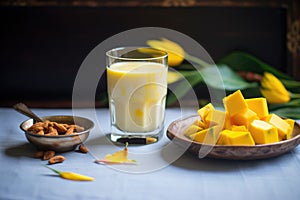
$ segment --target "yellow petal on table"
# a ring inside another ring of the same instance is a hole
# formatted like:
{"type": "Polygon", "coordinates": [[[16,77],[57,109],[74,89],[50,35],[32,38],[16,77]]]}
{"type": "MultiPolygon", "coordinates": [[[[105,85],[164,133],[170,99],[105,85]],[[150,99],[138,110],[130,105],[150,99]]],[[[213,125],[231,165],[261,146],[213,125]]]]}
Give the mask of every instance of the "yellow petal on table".
{"type": "Polygon", "coordinates": [[[148,39],[147,44],[153,48],[154,48],[162,50],[167,51],[168,55],[168,65],[171,66],[177,66],[181,64],[183,62],[185,53],[182,47],[178,44],[174,42],[164,38],[160,39],[162,40],[149,40],[148,39]]]}
{"type": "Polygon", "coordinates": [[[104,159],[97,160],[95,161],[96,163],[111,164],[124,164],[137,163],[135,162],[137,161],[128,159],[128,147],[127,149],[128,144],[126,142],[126,145],[124,149],[120,151],[118,151],[112,154],[107,154],[104,159]]]}

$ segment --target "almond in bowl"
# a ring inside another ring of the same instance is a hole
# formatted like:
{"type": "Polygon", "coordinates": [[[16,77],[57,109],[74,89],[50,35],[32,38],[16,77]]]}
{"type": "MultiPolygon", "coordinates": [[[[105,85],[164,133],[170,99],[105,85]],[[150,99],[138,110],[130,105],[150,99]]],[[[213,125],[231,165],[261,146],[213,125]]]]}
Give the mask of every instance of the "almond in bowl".
{"type": "Polygon", "coordinates": [[[35,123],[33,119],[29,119],[21,123],[20,127],[25,133],[27,140],[34,145],[40,150],[52,150],[56,152],[62,152],[71,151],[75,149],[78,145],[83,143],[88,137],[90,133],[90,131],[94,126],[94,122],[86,118],[77,116],[47,116],[42,118],[43,122],[35,123]]]}

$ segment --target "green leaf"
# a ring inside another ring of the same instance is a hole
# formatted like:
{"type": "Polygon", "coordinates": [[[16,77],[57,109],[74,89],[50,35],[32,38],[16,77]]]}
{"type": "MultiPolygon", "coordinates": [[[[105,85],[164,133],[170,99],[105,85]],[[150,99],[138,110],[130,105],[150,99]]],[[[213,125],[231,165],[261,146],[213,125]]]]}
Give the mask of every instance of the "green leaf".
{"type": "Polygon", "coordinates": [[[277,77],[281,79],[286,79],[291,80],[293,79],[289,76],[277,70],[273,67],[267,64],[254,56],[244,52],[236,51],[235,51],[226,56],[219,61],[218,64],[225,64],[232,68],[233,70],[238,71],[242,71],[251,72],[255,73],[262,74],[266,71],[271,73],[273,74],[277,77]]]}
{"type": "Polygon", "coordinates": [[[185,79],[186,80],[182,80],[176,83],[175,89],[173,89],[172,93],[169,93],[168,96],[166,104],[169,105],[171,105],[184,96],[190,90],[196,85],[202,82],[203,80],[202,76],[200,75],[198,71],[195,70],[188,73],[183,72],[182,75],[184,75],[185,79]]]}
{"type": "Polygon", "coordinates": [[[52,168],[46,165],[42,165],[45,167],[49,169],[58,174],[61,174],[62,172],[58,170],[52,168]]]}
{"type": "Polygon", "coordinates": [[[296,107],[300,107],[300,99],[294,99],[288,102],[289,103],[279,104],[269,104],[268,106],[270,111],[282,108],[293,107],[291,108],[296,107]]]}
{"type": "Polygon", "coordinates": [[[178,70],[179,71],[183,71],[187,70],[190,71],[194,71],[195,69],[195,68],[192,64],[188,63],[185,63],[185,62],[175,67],[171,67],[174,69],[178,70]]]}
{"type": "Polygon", "coordinates": [[[300,99],[294,99],[284,104],[271,104],[267,105],[269,106],[270,113],[274,113],[280,116],[295,119],[299,119],[300,117],[300,99]]]}
{"type": "Polygon", "coordinates": [[[187,70],[183,71],[176,71],[184,76],[185,80],[182,80],[176,83],[176,88],[172,91],[174,93],[169,93],[167,100],[167,105],[170,105],[174,103],[179,99],[183,97],[188,91],[198,84],[203,83],[212,88],[220,90],[233,91],[240,89],[254,88],[258,88],[258,83],[250,83],[244,80],[227,66],[223,65],[222,66],[214,67],[213,66],[204,68],[198,71],[196,70],[191,71],[187,70]]]}
{"type": "Polygon", "coordinates": [[[247,88],[258,87],[258,84],[255,82],[250,83],[246,81],[229,68],[229,67],[225,65],[221,65],[217,67],[219,68],[209,67],[205,68],[201,70],[201,74],[204,78],[204,80],[206,80],[207,85],[208,85],[216,89],[220,89],[230,91],[234,91],[240,89],[242,90],[247,88]],[[218,72],[219,74],[221,76],[218,76],[218,72]]]}
{"type": "Polygon", "coordinates": [[[273,111],[270,113],[274,113],[280,116],[293,119],[300,119],[300,107],[287,107],[285,108],[281,108],[273,111]]]}
{"type": "Polygon", "coordinates": [[[288,90],[291,92],[298,93],[300,93],[300,82],[292,80],[280,79],[280,80],[287,89],[288,90]]]}

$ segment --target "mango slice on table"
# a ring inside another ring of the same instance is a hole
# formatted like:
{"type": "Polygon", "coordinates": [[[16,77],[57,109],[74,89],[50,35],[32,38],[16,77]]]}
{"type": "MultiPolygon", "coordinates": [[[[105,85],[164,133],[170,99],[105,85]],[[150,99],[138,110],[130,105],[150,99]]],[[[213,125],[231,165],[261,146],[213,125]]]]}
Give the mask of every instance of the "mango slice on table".
{"type": "Polygon", "coordinates": [[[277,142],[279,141],[277,128],[266,122],[261,120],[255,120],[250,124],[249,128],[249,132],[250,131],[255,142],[255,143],[260,144],[265,144],[277,142]]]}
{"type": "Polygon", "coordinates": [[[260,119],[264,118],[264,117],[268,116],[269,113],[266,99],[262,97],[261,98],[257,98],[245,99],[246,102],[248,106],[248,108],[255,112],[259,118],[260,119]]]}
{"type": "Polygon", "coordinates": [[[240,90],[237,90],[237,91],[223,98],[223,102],[225,109],[229,114],[231,116],[233,116],[241,112],[245,111],[248,107],[248,106],[240,90]]]}

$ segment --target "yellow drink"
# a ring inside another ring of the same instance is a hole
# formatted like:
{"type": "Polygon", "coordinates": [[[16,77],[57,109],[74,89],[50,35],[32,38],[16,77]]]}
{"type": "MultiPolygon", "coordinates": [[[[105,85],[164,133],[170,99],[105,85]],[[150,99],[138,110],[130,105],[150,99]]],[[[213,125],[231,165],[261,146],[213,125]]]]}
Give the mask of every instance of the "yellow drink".
{"type": "Polygon", "coordinates": [[[160,63],[140,61],[135,62],[131,62],[120,62],[110,65],[107,70],[108,91],[112,125],[116,126],[119,129],[126,132],[137,132],[141,133],[146,132],[153,131],[163,125],[164,118],[165,102],[167,91],[167,67],[160,63]]]}

